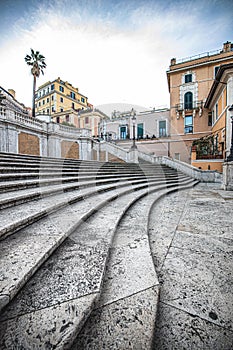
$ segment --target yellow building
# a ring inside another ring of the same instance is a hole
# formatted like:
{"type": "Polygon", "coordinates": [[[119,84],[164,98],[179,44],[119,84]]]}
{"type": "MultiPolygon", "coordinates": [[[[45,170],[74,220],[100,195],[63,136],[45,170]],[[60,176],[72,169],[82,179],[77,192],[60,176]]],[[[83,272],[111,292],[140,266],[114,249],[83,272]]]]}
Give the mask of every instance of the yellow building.
{"type": "MultiPolygon", "coordinates": [[[[210,134],[212,129],[212,115],[210,112],[210,107],[205,104],[212,85],[217,75],[219,69],[222,64],[233,63],[233,44],[230,42],[225,42],[221,50],[210,52],[185,59],[177,60],[173,58],[167,74],[168,84],[170,95],[170,132],[171,136],[170,149],[170,155],[172,157],[191,164],[191,151],[193,141],[210,134]]],[[[221,108],[221,101],[218,108],[221,108]]]]}
{"type": "Polygon", "coordinates": [[[226,159],[230,152],[231,140],[231,124],[229,108],[233,103],[233,63],[229,63],[220,66],[217,73],[206,100],[204,107],[209,110],[209,118],[211,121],[212,126],[210,135],[195,141],[193,144],[192,153],[192,165],[205,170],[217,170],[221,172],[224,159],[226,159]]]}
{"type": "Polygon", "coordinates": [[[88,98],[79,92],[79,89],[74,87],[69,83],[60,79],[59,77],[53,81],[49,81],[44,84],[40,86],[36,92],[36,114],[44,114],[53,115],[54,113],[61,112],[71,109],[76,110],[84,110],[89,106],[88,102],[88,98]]]}

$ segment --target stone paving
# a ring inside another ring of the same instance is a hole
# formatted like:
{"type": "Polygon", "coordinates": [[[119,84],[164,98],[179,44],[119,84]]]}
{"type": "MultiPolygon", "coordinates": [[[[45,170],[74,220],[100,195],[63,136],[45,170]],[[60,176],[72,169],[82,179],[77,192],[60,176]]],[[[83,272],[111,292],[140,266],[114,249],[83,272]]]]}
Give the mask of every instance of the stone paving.
{"type": "Polygon", "coordinates": [[[178,192],[167,196],[154,206],[151,212],[149,224],[149,238],[154,262],[160,285],[160,297],[156,322],[153,349],[158,350],[233,350],[233,192],[221,190],[217,185],[200,183],[193,189],[178,192]]]}

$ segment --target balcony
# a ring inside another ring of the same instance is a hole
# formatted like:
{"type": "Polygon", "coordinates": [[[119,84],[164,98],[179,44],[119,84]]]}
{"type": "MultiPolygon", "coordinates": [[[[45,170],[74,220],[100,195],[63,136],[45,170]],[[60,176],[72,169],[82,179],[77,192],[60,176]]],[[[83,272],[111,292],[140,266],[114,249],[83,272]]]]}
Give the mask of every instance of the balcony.
{"type": "Polygon", "coordinates": [[[204,103],[201,99],[201,101],[197,101],[185,103],[177,104],[175,106],[176,111],[178,112],[189,111],[195,110],[202,109],[204,105],[204,103]]]}

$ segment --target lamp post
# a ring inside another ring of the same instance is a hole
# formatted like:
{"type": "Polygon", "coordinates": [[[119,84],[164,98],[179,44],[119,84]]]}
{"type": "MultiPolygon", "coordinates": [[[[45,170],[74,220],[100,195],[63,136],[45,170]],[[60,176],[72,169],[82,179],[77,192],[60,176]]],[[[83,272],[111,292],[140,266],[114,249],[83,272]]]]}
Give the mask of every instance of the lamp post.
{"type": "Polygon", "coordinates": [[[135,131],[136,117],[136,113],[134,109],[132,108],[131,112],[133,127],[133,143],[131,147],[131,150],[137,149],[137,147],[135,141],[135,131]]]}
{"type": "Polygon", "coordinates": [[[232,128],[231,133],[231,142],[230,153],[228,157],[227,156],[226,161],[233,161],[233,103],[228,109],[230,113],[231,121],[232,128]]]}

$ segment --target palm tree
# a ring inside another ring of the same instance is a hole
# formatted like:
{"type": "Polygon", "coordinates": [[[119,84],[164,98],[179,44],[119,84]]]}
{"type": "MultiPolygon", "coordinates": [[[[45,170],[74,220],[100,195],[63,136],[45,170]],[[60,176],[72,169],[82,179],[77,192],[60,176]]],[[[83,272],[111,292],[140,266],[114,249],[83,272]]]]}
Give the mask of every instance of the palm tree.
{"type": "Polygon", "coordinates": [[[35,117],[35,100],[36,82],[36,77],[37,79],[40,75],[41,72],[44,76],[44,71],[42,71],[46,68],[45,57],[38,52],[40,51],[36,51],[36,53],[32,48],[31,50],[31,55],[26,55],[25,59],[26,63],[30,66],[32,66],[31,71],[31,72],[33,76],[33,90],[32,109],[32,116],[35,117]]]}

